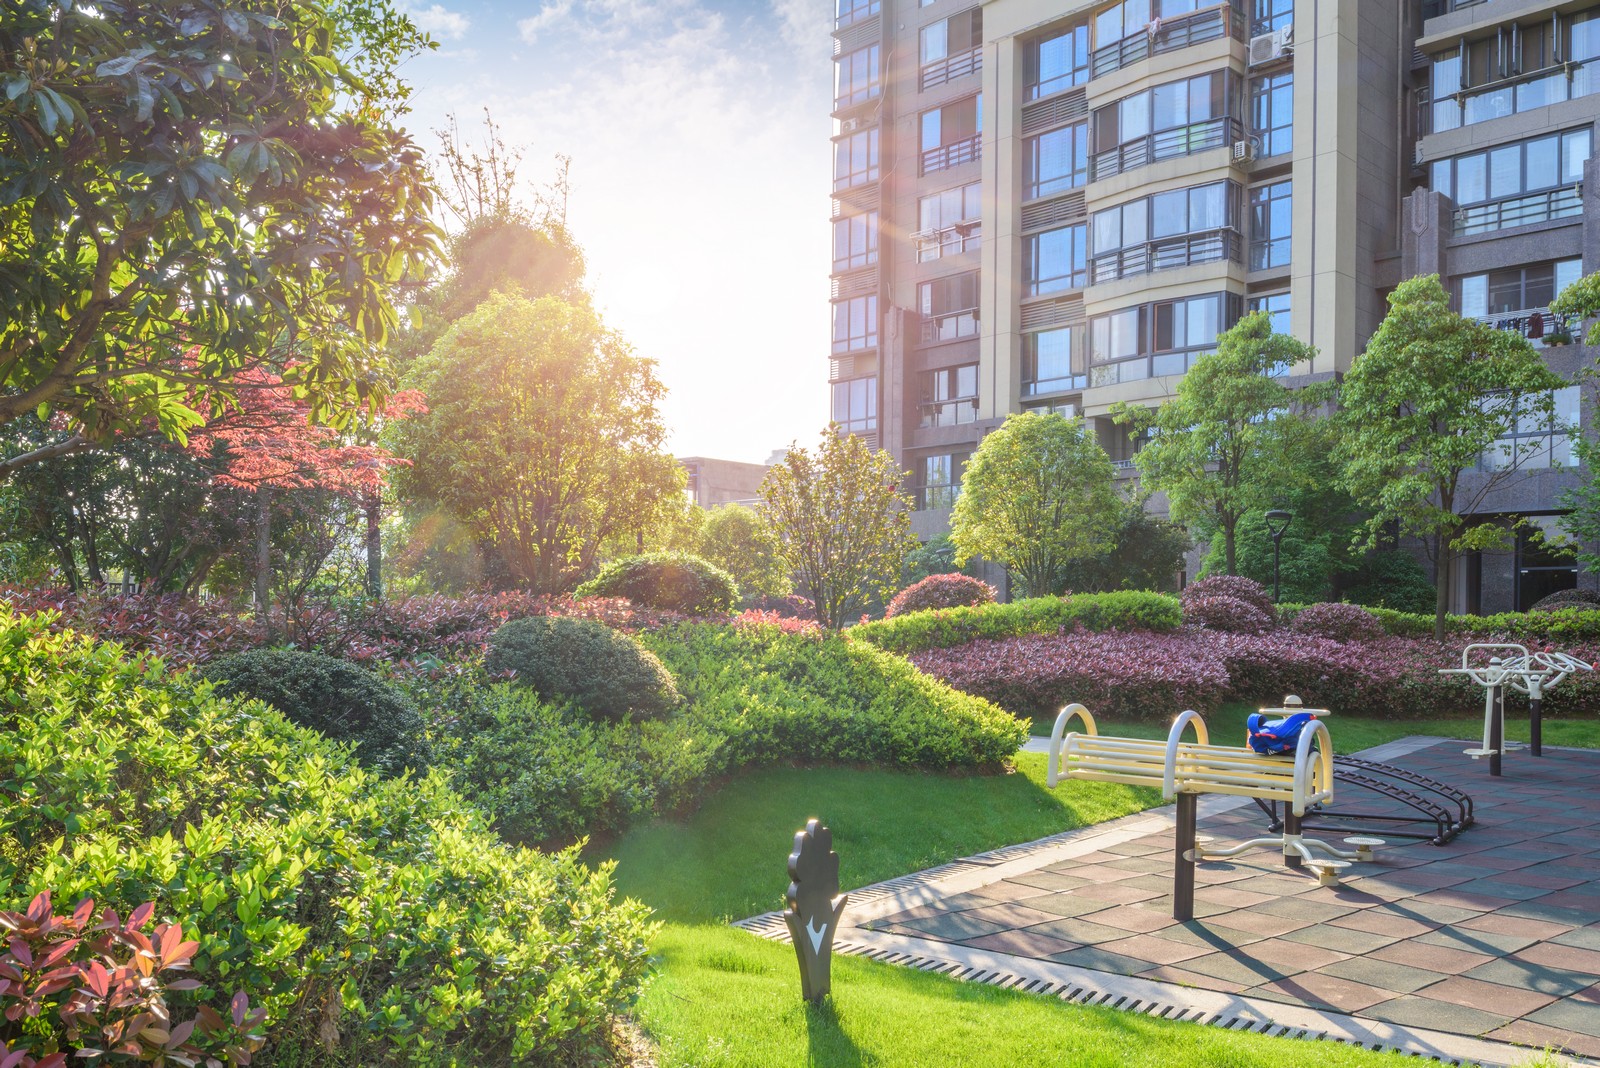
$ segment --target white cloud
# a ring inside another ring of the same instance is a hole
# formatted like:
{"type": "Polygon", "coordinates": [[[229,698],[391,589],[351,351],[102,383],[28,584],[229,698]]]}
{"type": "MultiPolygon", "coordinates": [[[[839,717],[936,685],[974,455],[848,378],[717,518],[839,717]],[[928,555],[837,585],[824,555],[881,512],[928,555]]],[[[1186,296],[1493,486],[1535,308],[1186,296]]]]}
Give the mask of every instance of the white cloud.
{"type": "Polygon", "coordinates": [[[572,0],[554,0],[554,2],[543,5],[538,13],[530,17],[520,20],[517,24],[521,39],[528,44],[536,43],[541,33],[564,22],[570,15],[572,7],[572,0]]]}
{"type": "Polygon", "coordinates": [[[463,38],[471,24],[469,18],[462,13],[450,10],[437,2],[424,8],[413,0],[402,0],[399,7],[419,29],[431,35],[445,39],[458,40],[463,38]]]}

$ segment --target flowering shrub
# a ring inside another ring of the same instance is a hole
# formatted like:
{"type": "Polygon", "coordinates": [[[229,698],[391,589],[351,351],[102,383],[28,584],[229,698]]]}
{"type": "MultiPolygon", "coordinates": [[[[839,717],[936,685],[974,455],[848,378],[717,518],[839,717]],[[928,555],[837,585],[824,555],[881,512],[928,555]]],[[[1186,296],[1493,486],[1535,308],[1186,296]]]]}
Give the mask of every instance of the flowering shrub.
{"type": "Polygon", "coordinates": [[[1270,596],[1262,584],[1244,576],[1217,575],[1191,583],[1182,591],[1181,598],[1186,608],[1189,601],[1220,596],[1234,598],[1246,602],[1265,614],[1270,622],[1276,620],[1276,611],[1270,596]]]}
{"type": "Polygon", "coordinates": [[[1248,601],[1221,593],[1204,596],[1193,597],[1185,596],[1182,601],[1184,622],[1212,630],[1234,633],[1255,634],[1264,633],[1272,628],[1272,618],[1248,601]]]}
{"type": "Polygon", "coordinates": [[[917,611],[982,605],[995,603],[996,590],[987,583],[963,574],[955,573],[929,576],[905,588],[889,602],[884,617],[890,618],[917,611]]]}
{"type": "Polygon", "coordinates": [[[1028,599],[1007,603],[920,612],[858,625],[847,631],[851,639],[864,641],[887,651],[908,655],[921,651],[958,646],[979,639],[998,639],[1028,635],[1064,633],[1080,626],[1089,631],[1123,630],[1174,631],[1181,623],[1178,599],[1163,594],[1137,591],[1114,592],[1028,599]]]}
{"type": "Polygon", "coordinates": [[[1327,602],[1308,605],[1294,616],[1291,626],[1294,632],[1341,641],[1372,641],[1385,636],[1383,626],[1372,613],[1357,605],[1327,602]]]}
{"type": "Polygon", "coordinates": [[[71,914],[55,915],[49,891],[38,893],[25,912],[0,912],[0,928],[7,932],[7,949],[0,957],[0,1063],[9,1068],[64,1068],[66,1051],[81,1059],[110,1055],[113,1062],[136,1061],[209,1066],[248,1065],[265,1040],[259,1031],[266,1013],[250,1009],[248,996],[241,991],[234,995],[228,1019],[203,1003],[194,1019],[174,1024],[167,994],[198,989],[198,979],[169,977],[165,973],[188,974],[201,943],[184,940],[181,925],[160,923],[148,936],[144,932],[155,910],[152,902],[141,903],[124,921],[109,907],[95,922],[94,899],[84,898],[71,914]]]}

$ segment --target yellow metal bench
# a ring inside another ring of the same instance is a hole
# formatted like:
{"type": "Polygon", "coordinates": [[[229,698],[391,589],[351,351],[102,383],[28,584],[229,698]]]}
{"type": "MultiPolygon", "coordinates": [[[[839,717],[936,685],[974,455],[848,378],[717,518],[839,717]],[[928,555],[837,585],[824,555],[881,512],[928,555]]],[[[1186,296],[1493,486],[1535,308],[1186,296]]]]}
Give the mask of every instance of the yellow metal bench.
{"type": "Polygon", "coordinates": [[[1313,718],[1302,732],[1294,756],[1265,756],[1243,747],[1211,745],[1203,717],[1190,709],[1178,715],[1165,741],[1099,735],[1093,716],[1080,704],[1068,704],[1059,714],[1051,735],[1046,784],[1053,788],[1064,779],[1110,782],[1160,789],[1164,798],[1177,803],[1177,838],[1175,848],[1174,918],[1184,920],[1193,918],[1194,861],[1230,857],[1251,849],[1271,846],[1280,849],[1292,867],[1308,862],[1325,885],[1336,880],[1338,872],[1352,860],[1371,860],[1371,848],[1382,840],[1366,838],[1345,839],[1358,849],[1346,851],[1300,834],[1300,822],[1309,809],[1333,797],[1333,751],[1327,725],[1313,718]],[[1195,823],[1198,796],[1209,792],[1285,803],[1288,814],[1282,835],[1252,839],[1224,850],[1198,845],[1195,823]],[[1067,731],[1074,718],[1082,722],[1082,730],[1067,731]],[[1182,740],[1192,728],[1194,741],[1182,740]]]}

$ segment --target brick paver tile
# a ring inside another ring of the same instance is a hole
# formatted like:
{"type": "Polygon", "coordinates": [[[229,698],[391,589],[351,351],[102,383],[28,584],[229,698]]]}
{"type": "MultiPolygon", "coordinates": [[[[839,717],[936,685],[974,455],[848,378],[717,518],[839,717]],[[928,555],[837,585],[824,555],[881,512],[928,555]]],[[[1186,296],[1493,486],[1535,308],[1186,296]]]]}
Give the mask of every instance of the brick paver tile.
{"type": "Polygon", "coordinates": [[[1266,939],[1258,932],[1245,931],[1230,927],[1211,918],[1202,918],[1176,924],[1161,931],[1161,937],[1201,946],[1213,951],[1231,952],[1266,939]]]}
{"type": "Polygon", "coordinates": [[[1559,944],[1594,950],[1600,950],[1600,925],[1591,925],[1573,929],[1563,934],[1551,937],[1550,941],[1559,944]]]}
{"type": "Polygon", "coordinates": [[[1057,915],[1029,907],[1026,903],[999,903],[985,907],[964,911],[958,914],[962,918],[999,923],[1010,928],[1023,928],[1058,919],[1057,915]]]}
{"type": "Polygon", "coordinates": [[[1504,1013],[1507,1019],[1528,1014],[1556,1000],[1552,995],[1497,983],[1485,982],[1460,976],[1453,976],[1423,990],[1420,996],[1453,1004],[1462,1005],[1492,1013],[1504,1013]]]}
{"type": "Polygon", "coordinates": [[[1090,884],[1067,892],[1073,896],[1090,899],[1110,904],[1127,904],[1162,896],[1163,891],[1140,888],[1125,882],[1104,884],[1090,884]]]}
{"type": "Polygon", "coordinates": [[[1149,934],[1138,934],[1127,938],[1102,944],[1099,948],[1157,965],[1174,964],[1207,953],[1209,948],[1149,934]]]}
{"type": "Polygon", "coordinates": [[[1347,905],[1305,897],[1277,898],[1251,908],[1251,915],[1266,914],[1308,919],[1311,923],[1325,923],[1339,917],[1351,915],[1359,910],[1347,905]]]}
{"type": "Polygon", "coordinates": [[[1491,956],[1498,956],[1518,951],[1535,943],[1536,939],[1526,936],[1446,927],[1425,935],[1417,936],[1416,941],[1420,943],[1473,952],[1491,956]]]}
{"type": "Polygon", "coordinates": [[[1235,994],[1244,990],[1249,984],[1184,970],[1181,966],[1172,965],[1155,968],[1138,973],[1139,977],[1178,985],[1235,994]]]}
{"type": "Polygon", "coordinates": [[[1547,894],[1537,899],[1538,904],[1562,908],[1572,909],[1590,916],[1600,915],[1600,896],[1592,893],[1581,893],[1570,890],[1563,890],[1547,894]]]}
{"type": "Polygon", "coordinates": [[[1359,911],[1346,916],[1328,921],[1331,925],[1375,934],[1390,935],[1403,938],[1427,933],[1441,926],[1438,922],[1422,918],[1414,918],[1379,908],[1359,911]]]}
{"type": "Polygon", "coordinates": [[[1181,966],[1184,970],[1213,977],[1246,986],[1255,986],[1284,978],[1289,974],[1285,969],[1248,957],[1245,950],[1234,953],[1211,953],[1182,962],[1181,966]]]}
{"type": "Polygon", "coordinates": [[[1531,990],[1558,997],[1574,996],[1591,984],[1595,978],[1591,975],[1561,969],[1521,959],[1516,954],[1487,962],[1464,973],[1467,978],[1531,990]]]}
{"type": "Polygon", "coordinates": [[[1064,917],[1076,917],[1101,911],[1109,906],[1106,902],[1078,896],[1067,892],[1029,899],[1029,907],[1064,917]]]}
{"type": "Polygon", "coordinates": [[[1573,1000],[1590,1004],[1600,1005],[1600,983],[1573,994],[1573,1000]]]}
{"type": "Polygon", "coordinates": [[[1127,931],[1079,918],[1065,918],[1034,926],[1029,929],[1032,933],[1064,939],[1080,946],[1090,946],[1127,938],[1127,931]]]}
{"type": "Polygon", "coordinates": [[[1035,887],[1010,880],[1002,880],[972,890],[969,894],[999,902],[1014,902],[1045,895],[1052,892],[1048,889],[1035,887]]]}
{"type": "Polygon", "coordinates": [[[1448,977],[1443,973],[1370,957],[1354,957],[1318,970],[1322,973],[1359,983],[1396,994],[1415,993],[1448,977]]]}
{"type": "Polygon", "coordinates": [[[1196,889],[1196,898],[1211,903],[1224,905],[1235,908],[1251,908],[1267,902],[1280,900],[1281,898],[1231,886],[1201,886],[1196,889]]]}
{"type": "Polygon", "coordinates": [[[1468,893],[1455,889],[1430,890],[1427,894],[1417,895],[1416,900],[1421,903],[1434,903],[1485,912],[1515,904],[1520,899],[1473,893],[1468,893]]]}
{"type": "Polygon", "coordinates": [[[1572,929],[1566,925],[1535,919],[1513,916],[1500,911],[1472,918],[1455,925],[1460,928],[1501,934],[1522,935],[1543,940],[1551,939],[1572,929]]]}
{"type": "Polygon", "coordinates": [[[1559,923],[1574,927],[1578,927],[1591,923],[1596,916],[1596,912],[1547,904],[1542,898],[1529,901],[1519,902],[1500,911],[1506,915],[1544,920],[1548,922],[1559,923]]]}
{"type": "Polygon", "coordinates": [[[1282,939],[1273,938],[1251,943],[1244,951],[1251,956],[1292,975],[1300,971],[1318,970],[1336,962],[1350,959],[1349,955],[1320,947],[1282,939]]]}
{"type": "Polygon", "coordinates": [[[1600,1007],[1590,1004],[1573,1000],[1562,1000],[1528,1014],[1527,1019],[1532,1022],[1600,1039],[1600,1007]]]}
{"type": "Polygon", "coordinates": [[[1134,872],[1114,867],[1108,864],[1087,863],[1058,865],[1046,870],[1056,874],[1067,875],[1094,883],[1108,883],[1134,878],[1143,873],[1134,872]]]}
{"type": "Polygon", "coordinates": [[[1480,877],[1482,873],[1474,871],[1444,871],[1431,866],[1382,872],[1361,873],[1368,878],[1378,879],[1384,882],[1421,889],[1437,889],[1449,887],[1474,880],[1480,877]]]}
{"type": "Polygon", "coordinates": [[[1466,909],[1434,902],[1425,902],[1412,899],[1387,906],[1388,911],[1413,918],[1435,921],[1446,927],[1456,926],[1463,922],[1484,915],[1479,911],[1466,909]]]}
{"type": "Polygon", "coordinates": [[[1589,881],[1583,875],[1572,871],[1564,866],[1562,871],[1554,870],[1554,866],[1541,866],[1534,869],[1524,868],[1520,870],[1509,871],[1497,877],[1502,881],[1557,890],[1566,889],[1589,881]]]}
{"type": "Polygon", "coordinates": [[[967,940],[964,944],[977,949],[1037,959],[1045,959],[1052,955],[1078,948],[1077,943],[1038,933],[1029,929],[1008,930],[967,940]]]}
{"type": "Polygon", "coordinates": [[[1446,974],[1460,974],[1487,963],[1497,958],[1484,954],[1431,945],[1412,940],[1403,940],[1374,951],[1371,956],[1378,959],[1446,974]]]}
{"type": "Polygon", "coordinates": [[[1014,876],[1008,881],[1051,891],[1064,891],[1088,884],[1090,880],[1078,877],[1062,875],[1044,870],[1014,876]]]}
{"type": "Polygon", "coordinates": [[[1354,1014],[1372,1005],[1391,999],[1394,995],[1394,991],[1374,987],[1327,974],[1309,972],[1262,984],[1244,992],[1246,996],[1257,996],[1279,1001],[1287,1001],[1354,1014]]]}
{"type": "Polygon", "coordinates": [[[1164,912],[1136,905],[1123,905],[1094,914],[1093,921],[1128,932],[1142,934],[1156,931],[1174,924],[1169,908],[1164,912]]]}
{"type": "Polygon", "coordinates": [[[1109,951],[1103,946],[1086,946],[1054,955],[1048,959],[1055,962],[1102,972],[1123,975],[1135,975],[1150,967],[1150,962],[1109,951]]]}
{"type": "Polygon", "coordinates": [[[1470,1035],[1480,1035],[1506,1024],[1512,1017],[1507,1013],[1486,1011],[1465,1005],[1442,1002],[1421,995],[1411,994],[1365,1008],[1359,1014],[1364,1018],[1374,1019],[1406,1026],[1421,1027],[1470,1035]]]}
{"type": "Polygon", "coordinates": [[[1102,851],[1106,853],[1122,855],[1128,857],[1139,857],[1149,855],[1159,850],[1150,843],[1155,839],[1164,836],[1151,836],[1104,847],[1102,851]]]}
{"type": "Polygon", "coordinates": [[[1486,1037],[1490,1039],[1538,1049],[1548,1048],[1569,1055],[1593,1057],[1600,1056],[1600,1039],[1524,1020],[1515,1020],[1503,1027],[1489,1033],[1486,1037]]]}
{"type": "Polygon", "coordinates": [[[1357,931],[1347,928],[1318,925],[1289,933],[1283,937],[1290,940],[1348,954],[1364,954],[1397,941],[1396,936],[1357,931]]]}
{"type": "Polygon", "coordinates": [[[1548,888],[1507,882],[1497,878],[1486,878],[1458,884],[1452,888],[1454,892],[1517,901],[1528,901],[1546,898],[1551,892],[1548,888]]]}
{"type": "Polygon", "coordinates": [[[1541,943],[1520,951],[1517,956],[1528,961],[1569,971],[1588,973],[1592,976],[1600,976],[1600,951],[1570,946],[1541,943]]]}
{"type": "Polygon", "coordinates": [[[958,942],[1007,929],[1013,925],[1004,922],[973,919],[965,911],[929,917],[897,921],[890,929],[898,933],[909,933],[948,942],[958,942]]]}

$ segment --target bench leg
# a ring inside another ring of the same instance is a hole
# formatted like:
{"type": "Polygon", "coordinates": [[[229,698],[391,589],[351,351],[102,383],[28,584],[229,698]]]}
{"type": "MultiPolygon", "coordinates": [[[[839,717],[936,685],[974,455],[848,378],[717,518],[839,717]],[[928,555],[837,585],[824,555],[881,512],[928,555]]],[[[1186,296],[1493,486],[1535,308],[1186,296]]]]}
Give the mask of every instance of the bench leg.
{"type": "MultiPolygon", "coordinates": [[[[1284,835],[1286,841],[1292,838],[1297,841],[1302,835],[1302,816],[1296,815],[1287,805],[1284,823],[1284,835]]],[[[1284,852],[1284,860],[1285,866],[1291,869],[1299,869],[1303,867],[1304,859],[1299,852],[1286,848],[1284,852]]]]}
{"type": "Polygon", "coordinates": [[[1176,821],[1174,871],[1174,920],[1185,921],[1193,919],[1194,899],[1196,833],[1197,795],[1190,793],[1178,793],[1176,800],[1176,821]]]}

